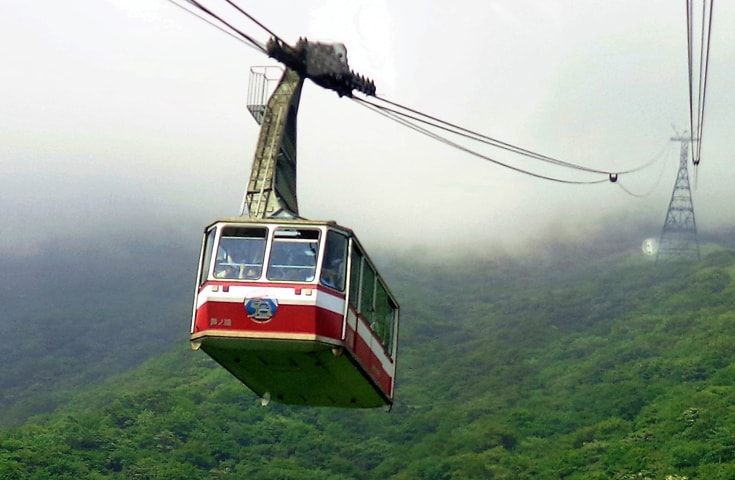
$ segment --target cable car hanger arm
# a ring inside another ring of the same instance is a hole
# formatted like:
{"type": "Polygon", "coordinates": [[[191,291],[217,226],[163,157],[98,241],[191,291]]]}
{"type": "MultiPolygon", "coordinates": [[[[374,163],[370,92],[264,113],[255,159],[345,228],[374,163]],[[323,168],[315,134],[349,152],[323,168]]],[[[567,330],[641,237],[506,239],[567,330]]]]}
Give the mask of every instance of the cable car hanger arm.
{"type": "Polygon", "coordinates": [[[303,79],[308,78],[321,87],[336,91],[338,95],[353,98],[352,91],[356,90],[370,96],[375,96],[375,86],[373,82],[351,71],[347,62],[347,52],[344,44],[329,44],[309,41],[301,37],[294,48],[275,36],[266,43],[267,54],[285,65],[286,70],[266,105],[262,105],[261,129],[250,178],[241,210],[241,216],[247,211],[250,218],[287,217],[298,217],[296,183],[296,121],[303,79]]]}
{"type": "Polygon", "coordinates": [[[321,87],[335,91],[340,96],[352,97],[352,91],[356,90],[369,96],[375,96],[376,88],[373,81],[350,70],[347,59],[347,50],[344,44],[338,43],[329,44],[309,41],[305,38],[300,38],[294,47],[287,44],[278,38],[272,37],[266,44],[267,54],[298,74],[302,77],[308,78],[321,87]]]}

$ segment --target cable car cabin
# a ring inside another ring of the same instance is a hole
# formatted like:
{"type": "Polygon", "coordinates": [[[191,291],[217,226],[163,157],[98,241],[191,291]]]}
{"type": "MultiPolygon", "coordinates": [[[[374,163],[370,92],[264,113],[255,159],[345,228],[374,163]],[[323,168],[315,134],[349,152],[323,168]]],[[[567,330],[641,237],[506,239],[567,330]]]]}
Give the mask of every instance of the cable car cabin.
{"type": "Polygon", "coordinates": [[[261,397],[288,404],[363,408],[392,405],[396,364],[399,306],[351,230],[331,222],[282,219],[275,220],[233,218],[218,220],[205,229],[194,303],[190,342],[195,350],[200,348],[261,397]]]}

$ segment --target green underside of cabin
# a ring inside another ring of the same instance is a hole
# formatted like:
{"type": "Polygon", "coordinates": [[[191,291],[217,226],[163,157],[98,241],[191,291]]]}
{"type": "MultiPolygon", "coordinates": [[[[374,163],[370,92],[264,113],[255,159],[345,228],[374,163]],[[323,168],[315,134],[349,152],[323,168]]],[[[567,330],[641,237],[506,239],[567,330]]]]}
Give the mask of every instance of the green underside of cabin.
{"type": "Polygon", "coordinates": [[[282,403],[294,405],[327,406],[345,408],[372,408],[389,406],[391,402],[364,372],[348,351],[335,348],[331,345],[316,341],[270,340],[214,337],[201,339],[201,349],[262,398],[282,403]]]}

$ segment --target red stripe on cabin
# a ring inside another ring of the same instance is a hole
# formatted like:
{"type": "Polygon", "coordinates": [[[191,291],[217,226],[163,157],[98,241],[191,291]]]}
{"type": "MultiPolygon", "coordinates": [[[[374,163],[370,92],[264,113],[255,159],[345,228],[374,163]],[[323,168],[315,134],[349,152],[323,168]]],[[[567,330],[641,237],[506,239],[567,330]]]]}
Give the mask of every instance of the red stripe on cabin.
{"type": "MultiPolygon", "coordinates": [[[[347,342],[348,348],[351,348],[363,367],[380,387],[391,397],[393,396],[392,387],[392,375],[384,368],[380,358],[376,355],[373,349],[377,349],[382,350],[382,346],[376,337],[371,332],[368,341],[348,327],[347,338],[354,337],[354,347],[347,342]],[[374,342],[372,346],[368,343],[370,341],[374,342]]],[[[364,320],[360,317],[357,321],[362,324],[366,328],[364,320]]]]}
{"type": "Polygon", "coordinates": [[[308,334],[341,340],[342,328],[342,315],[311,305],[278,305],[276,313],[269,321],[256,321],[247,316],[243,303],[237,302],[229,302],[207,301],[197,310],[195,328],[195,332],[206,330],[219,330],[246,333],[247,332],[301,334],[308,334]]]}

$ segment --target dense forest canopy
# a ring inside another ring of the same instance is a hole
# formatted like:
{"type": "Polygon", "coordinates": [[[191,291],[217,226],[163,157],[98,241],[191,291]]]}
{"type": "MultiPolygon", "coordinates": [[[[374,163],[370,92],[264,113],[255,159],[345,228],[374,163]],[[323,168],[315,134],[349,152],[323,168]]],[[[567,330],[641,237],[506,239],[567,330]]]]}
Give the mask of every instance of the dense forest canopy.
{"type": "Polygon", "coordinates": [[[112,268],[104,272],[76,269],[74,259],[47,258],[45,263],[64,273],[64,282],[41,273],[42,264],[16,264],[5,258],[2,273],[17,267],[15,285],[33,282],[44,295],[25,302],[17,301],[19,291],[3,284],[4,326],[10,341],[0,386],[5,425],[0,431],[0,478],[102,478],[425,479],[735,479],[735,386],[735,251],[725,240],[704,245],[701,263],[666,262],[657,266],[635,249],[586,250],[575,244],[553,250],[552,255],[415,262],[407,256],[384,255],[382,269],[402,304],[397,399],[392,412],[260,406],[255,396],[200,352],[191,352],[185,343],[190,311],[194,248],[162,252],[151,246],[131,245],[115,260],[100,252],[84,253],[112,268]]]}

